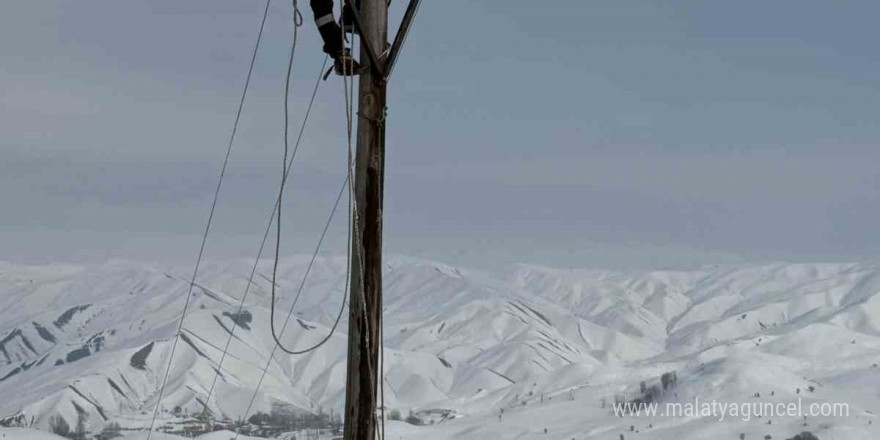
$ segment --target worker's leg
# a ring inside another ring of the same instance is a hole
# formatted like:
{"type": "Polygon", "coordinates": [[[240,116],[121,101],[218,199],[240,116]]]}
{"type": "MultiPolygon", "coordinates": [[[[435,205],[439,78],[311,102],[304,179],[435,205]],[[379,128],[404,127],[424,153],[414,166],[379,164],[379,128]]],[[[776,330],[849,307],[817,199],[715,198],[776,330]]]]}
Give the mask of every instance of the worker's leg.
{"type": "MultiPolygon", "coordinates": [[[[354,24],[354,17],[350,6],[347,0],[343,0],[344,2],[342,17],[342,24],[346,32],[357,33],[356,28],[354,24]]],[[[360,12],[360,0],[354,0],[355,6],[360,12]]]]}
{"type": "Polygon", "coordinates": [[[324,42],[323,51],[335,59],[342,55],[344,47],[343,43],[341,30],[339,26],[336,22],[333,13],[333,0],[311,0],[311,5],[314,15],[316,24],[324,42]]]}

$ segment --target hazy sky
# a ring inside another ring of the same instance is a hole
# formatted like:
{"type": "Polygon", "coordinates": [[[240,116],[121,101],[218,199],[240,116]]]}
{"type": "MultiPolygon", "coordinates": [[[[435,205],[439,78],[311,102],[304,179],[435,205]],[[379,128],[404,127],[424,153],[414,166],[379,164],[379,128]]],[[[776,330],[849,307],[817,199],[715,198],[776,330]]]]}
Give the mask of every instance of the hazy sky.
{"type": "MultiPolygon", "coordinates": [[[[472,265],[517,261],[568,266],[670,266],[743,260],[853,260],[880,257],[877,223],[880,216],[880,25],[880,3],[868,1],[577,1],[425,0],[390,86],[387,147],[386,250],[472,265]]],[[[263,0],[6,0],[0,24],[0,259],[18,262],[99,261],[114,257],[194,262],[264,4],[263,0]]],[[[268,219],[280,176],[283,77],[292,33],[289,2],[274,0],[207,252],[210,258],[253,257],[268,219]]],[[[290,184],[285,212],[285,253],[310,253],[342,180],[345,154],[342,83],[334,77],[322,85],[290,184]]],[[[301,1],[306,20],[295,62],[291,123],[297,128],[323,57],[307,1],[301,1]]],[[[345,216],[338,216],[326,252],[344,253],[345,216]]],[[[392,17],[399,18],[406,3],[394,0],[392,17]]]]}

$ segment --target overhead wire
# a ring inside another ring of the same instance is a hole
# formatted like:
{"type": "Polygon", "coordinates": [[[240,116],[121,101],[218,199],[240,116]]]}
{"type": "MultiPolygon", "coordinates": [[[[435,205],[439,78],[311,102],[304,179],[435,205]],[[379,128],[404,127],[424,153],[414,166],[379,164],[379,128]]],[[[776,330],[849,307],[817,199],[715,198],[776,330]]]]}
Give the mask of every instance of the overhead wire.
{"type": "MultiPolygon", "coordinates": [[[[309,274],[316,260],[342,196],[345,190],[348,186],[348,176],[344,181],[330,215],[325,225],[318,243],[307,268],[283,326],[280,334],[284,332],[295,307],[296,303],[302,292],[306,283],[309,274]]],[[[288,354],[295,355],[304,354],[317,349],[326,343],[334,333],[340,321],[344,308],[348,292],[347,283],[344,291],[343,300],[338,313],[330,331],[322,340],[307,348],[298,350],[294,350],[284,347],[280,340],[280,335],[275,332],[274,325],[275,306],[271,307],[270,318],[270,325],[272,328],[272,335],[276,345],[275,346],[288,354]]],[[[350,265],[347,268],[346,280],[350,269],[350,265]]]]}
{"type": "MultiPolygon", "coordinates": [[[[276,342],[269,356],[265,365],[262,369],[261,375],[246,409],[243,417],[246,421],[252,409],[269,368],[270,368],[276,352],[280,345],[276,342]]],[[[316,248],[315,255],[319,251],[329,226],[337,210],[341,197],[348,185],[348,178],[346,178],[339,193],[327,222],[323,233],[316,248]]],[[[312,349],[316,348],[324,344],[332,335],[340,321],[340,318],[346,302],[348,288],[346,283],[344,290],[345,293],[340,311],[333,326],[333,328],[324,339],[314,346],[312,349]]],[[[280,333],[282,336],[289,322],[290,313],[282,328],[280,333]]],[[[236,428],[236,433],[233,439],[237,440],[240,434],[240,429],[236,428]]]]}
{"type": "MultiPolygon", "coordinates": [[[[349,230],[347,253],[347,273],[351,272],[352,251],[355,257],[359,259],[360,275],[363,280],[363,261],[359,246],[354,245],[361,242],[351,236],[360,237],[357,217],[356,198],[353,185],[354,177],[352,148],[353,120],[353,82],[349,85],[350,77],[343,76],[343,81],[345,101],[347,136],[347,167],[346,178],[342,187],[348,187],[349,201],[349,230]]],[[[269,368],[274,358],[275,352],[280,345],[277,340],[275,346],[269,356],[244,414],[246,420],[252,409],[269,368]]],[[[285,321],[281,331],[282,336],[289,321],[285,321]]],[[[234,440],[237,440],[241,432],[237,428],[234,440]]],[[[319,240],[319,245],[313,257],[317,252],[324,237],[319,240]]],[[[334,210],[331,214],[331,220],[336,208],[334,204],[334,210]]],[[[288,320],[292,313],[292,307],[288,315],[288,320]]],[[[349,287],[346,283],[346,293],[349,287]]],[[[377,415],[373,414],[374,420],[377,415]]],[[[340,318],[338,314],[337,323],[340,318]]],[[[325,66],[321,68],[322,72],[325,66]]],[[[276,207],[280,206],[280,202],[276,207]]],[[[273,219],[275,214],[273,211],[273,219]]],[[[328,335],[325,339],[329,339],[328,335]]]]}
{"type": "MultiPolygon", "coordinates": [[[[235,316],[242,314],[244,305],[249,293],[270,232],[275,219],[276,212],[280,207],[281,194],[280,191],[270,215],[268,224],[265,230],[243,294],[235,316]]],[[[282,190],[287,181],[308,121],[320,86],[321,73],[327,65],[328,58],[325,57],[319,72],[319,76],[312,91],[311,95],[292,153],[287,161],[282,186],[282,190]]],[[[208,394],[205,400],[205,408],[208,405],[224,362],[235,331],[238,326],[238,320],[233,318],[233,323],[226,342],[208,394]]],[[[288,62],[288,69],[285,81],[285,142],[287,138],[287,102],[293,57],[296,45],[296,37],[294,37],[288,62]]],[[[294,32],[302,23],[302,16],[299,11],[297,3],[294,2],[293,22],[295,27],[294,32]]]]}
{"type": "Polygon", "coordinates": [[[251,58],[244,86],[242,91],[220,174],[214,194],[210,211],[203,235],[198,255],[192,277],[188,287],[185,303],[169,357],[168,365],[165,371],[148,432],[147,440],[151,439],[152,434],[159,411],[171,368],[173,363],[173,359],[182,331],[187,311],[193,294],[193,290],[202,259],[219,197],[220,192],[228,165],[250,82],[255,64],[256,58],[263,34],[271,0],[267,0],[262,17],[259,30],[251,58]]]}
{"type": "MultiPolygon", "coordinates": [[[[294,12],[294,33],[293,42],[288,64],[285,86],[284,113],[284,158],[282,162],[282,178],[279,190],[278,205],[276,209],[277,220],[276,227],[275,258],[273,264],[271,284],[270,329],[273,338],[278,347],[288,354],[303,354],[318,348],[333,334],[341,316],[344,303],[335,322],[331,331],[324,340],[313,346],[302,350],[293,350],[286,348],[280,340],[275,328],[275,311],[277,280],[277,271],[280,258],[280,251],[282,227],[283,193],[289,171],[288,164],[289,144],[288,139],[289,119],[288,114],[290,79],[297,40],[297,28],[302,24],[301,17],[297,25],[296,18],[299,13],[297,4],[297,0],[293,0],[294,12]]],[[[312,257],[290,309],[291,314],[301,294],[317,255],[318,249],[312,257]]],[[[330,223],[329,219],[318,245],[319,249],[330,223]]],[[[300,142],[296,143],[293,154],[295,155],[300,142]]],[[[339,197],[336,202],[338,205],[339,197]]],[[[334,205],[334,213],[336,208],[334,205]]]]}
{"type": "MultiPolygon", "coordinates": [[[[284,187],[286,183],[308,119],[320,82],[321,75],[328,61],[326,56],[322,66],[292,154],[288,159],[289,147],[289,125],[288,127],[290,78],[297,40],[297,29],[302,23],[302,17],[297,6],[297,1],[293,0],[294,12],[294,37],[289,58],[285,86],[284,117],[285,115],[284,142],[285,148],[282,178],[278,198],[265,233],[253,268],[238,310],[239,315],[242,310],[273,222],[277,216],[276,258],[273,264],[271,325],[273,337],[276,343],[245,413],[245,418],[250,411],[278,347],[289,354],[302,354],[316,349],[324,344],[334,333],[340,321],[348,295],[348,284],[344,288],[342,304],[330,332],[320,341],[311,347],[301,350],[290,350],[283,346],[274,328],[274,311],[278,258],[280,253],[281,211],[284,187]]],[[[359,223],[357,216],[357,198],[354,194],[353,181],[352,127],[353,123],[353,77],[343,77],[345,91],[348,143],[347,174],[305,274],[281,331],[283,335],[298,299],[305,285],[308,276],[319,252],[345,189],[349,189],[349,245],[347,249],[347,273],[351,272],[351,261],[352,243],[358,243],[355,251],[359,261],[360,279],[363,283],[363,257],[361,253],[359,223]],[[351,233],[357,238],[352,241],[351,233]]],[[[266,6],[258,37],[227,152],[202,244],[184,310],[185,315],[203,252],[207,236],[220,188],[243,107],[244,99],[250,80],[271,0],[267,0],[266,6]]],[[[224,348],[222,356],[205,403],[206,410],[228,351],[238,320],[233,318],[233,326],[224,348]]],[[[170,369],[169,364],[151,424],[150,433],[153,428],[170,369]]],[[[376,385],[369,355],[366,360],[371,383],[370,394],[375,396],[376,385]]],[[[382,389],[382,421],[381,438],[385,438],[384,419],[384,371],[382,389]]],[[[365,299],[361,297],[364,319],[367,320],[365,299]]],[[[384,350],[384,335],[380,334],[381,350],[384,350]]],[[[380,359],[380,368],[384,368],[384,352],[380,359]]],[[[182,330],[183,316],[178,331],[178,338],[182,330]]],[[[172,358],[177,341],[177,337],[171,353],[172,358]]],[[[370,345],[369,335],[365,335],[367,344],[370,345]]],[[[373,417],[375,422],[377,416],[374,412],[373,417]]],[[[237,429],[236,438],[240,435],[237,429]]]]}
{"type": "MultiPolygon", "coordinates": [[[[310,268],[320,250],[331,221],[337,210],[340,199],[345,189],[348,189],[349,201],[349,216],[348,221],[349,225],[348,229],[349,233],[346,259],[347,263],[347,275],[351,270],[351,243],[353,242],[351,238],[352,231],[357,229],[353,224],[353,198],[350,167],[348,167],[349,171],[347,173],[341,189],[315,250],[309,266],[310,268]]],[[[281,345],[276,339],[274,347],[269,356],[250,400],[244,414],[244,420],[250,414],[266,375],[271,365],[277,350],[281,345]]],[[[312,350],[325,343],[330,338],[340,322],[341,316],[348,297],[348,274],[345,279],[344,296],[341,308],[330,333],[317,344],[308,350],[312,350]]],[[[293,311],[292,305],[288,315],[281,329],[280,335],[283,335],[293,311]]],[[[327,58],[325,58],[325,62],[319,72],[318,84],[320,83],[326,66],[327,58]]],[[[240,429],[236,429],[236,433],[233,439],[237,440],[240,434],[240,429]]],[[[300,289],[300,292],[305,282],[305,276],[300,289]]],[[[349,126],[349,144],[351,130],[349,126]]],[[[271,217],[275,219],[275,211],[271,217]]],[[[281,205],[278,202],[276,209],[281,205]]]]}
{"type": "MultiPolygon", "coordinates": [[[[308,276],[320,250],[332,220],[336,212],[343,193],[348,189],[349,199],[349,232],[346,261],[347,261],[346,280],[348,279],[351,268],[351,256],[352,207],[353,199],[351,189],[351,178],[350,165],[347,169],[346,177],[341,188],[299,288],[279,335],[275,333],[274,322],[275,289],[277,284],[277,267],[280,254],[280,211],[282,207],[283,191],[299,142],[298,138],[291,160],[287,160],[288,151],[287,132],[287,101],[289,96],[286,91],[285,96],[285,158],[282,181],[278,199],[275,205],[275,210],[270,217],[270,222],[263,239],[260,250],[261,253],[273,221],[278,216],[278,226],[276,240],[276,257],[273,263],[272,293],[272,303],[270,314],[270,324],[275,345],[272,350],[244,414],[244,419],[248,417],[270,366],[278,348],[290,354],[302,354],[316,349],[326,343],[334,333],[339,323],[345,307],[349,287],[347,283],[343,289],[344,293],[339,312],[329,333],[320,341],[307,349],[299,350],[290,350],[283,346],[280,339],[286,329],[297,301],[305,285],[308,276]]],[[[327,56],[319,72],[319,76],[312,97],[312,102],[328,60],[327,56]]],[[[348,123],[349,146],[351,142],[351,124],[348,123]]],[[[256,268],[256,262],[248,283],[249,288],[256,268]]],[[[289,60],[287,77],[289,82],[290,72],[292,61],[289,60]]],[[[235,440],[240,434],[240,430],[236,429],[235,440]]]]}

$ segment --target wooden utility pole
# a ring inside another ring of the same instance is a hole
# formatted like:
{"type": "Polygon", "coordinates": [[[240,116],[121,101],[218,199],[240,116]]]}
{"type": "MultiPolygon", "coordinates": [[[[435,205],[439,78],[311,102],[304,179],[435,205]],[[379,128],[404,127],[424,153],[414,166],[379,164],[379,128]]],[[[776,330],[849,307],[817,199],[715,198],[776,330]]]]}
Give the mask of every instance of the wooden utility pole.
{"type": "Polygon", "coordinates": [[[379,371],[380,330],[382,311],[382,219],[384,179],[386,80],[375,49],[384,50],[387,44],[387,0],[362,0],[358,25],[361,36],[361,64],[370,68],[360,73],[355,176],[355,189],[356,213],[353,226],[350,314],[344,440],[372,440],[376,438],[378,416],[376,410],[377,394],[382,376],[379,371]]]}
{"type": "Polygon", "coordinates": [[[353,224],[351,262],[349,333],[344,431],[344,440],[374,440],[378,431],[377,399],[383,378],[379,363],[382,333],[382,263],[386,90],[388,77],[395,65],[421,0],[411,0],[392,45],[388,48],[388,0],[361,0],[361,8],[357,8],[354,0],[345,0],[354,12],[354,23],[361,37],[360,64],[369,68],[360,73],[355,174],[355,216],[353,224]]]}

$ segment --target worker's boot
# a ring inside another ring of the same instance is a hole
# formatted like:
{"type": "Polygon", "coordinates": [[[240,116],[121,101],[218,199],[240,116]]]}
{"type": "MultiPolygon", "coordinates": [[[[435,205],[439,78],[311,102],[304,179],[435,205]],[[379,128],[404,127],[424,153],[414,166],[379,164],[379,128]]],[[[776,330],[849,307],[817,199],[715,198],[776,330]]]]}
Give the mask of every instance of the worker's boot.
{"type": "Polygon", "coordinates": [[[354,76],[359,74],[361,70],[361,66],[358,61],[353,58],[349,49],[346,48],[341,55],[334,60],[334,69],[337,75],[346,76],[354,76]]]}

